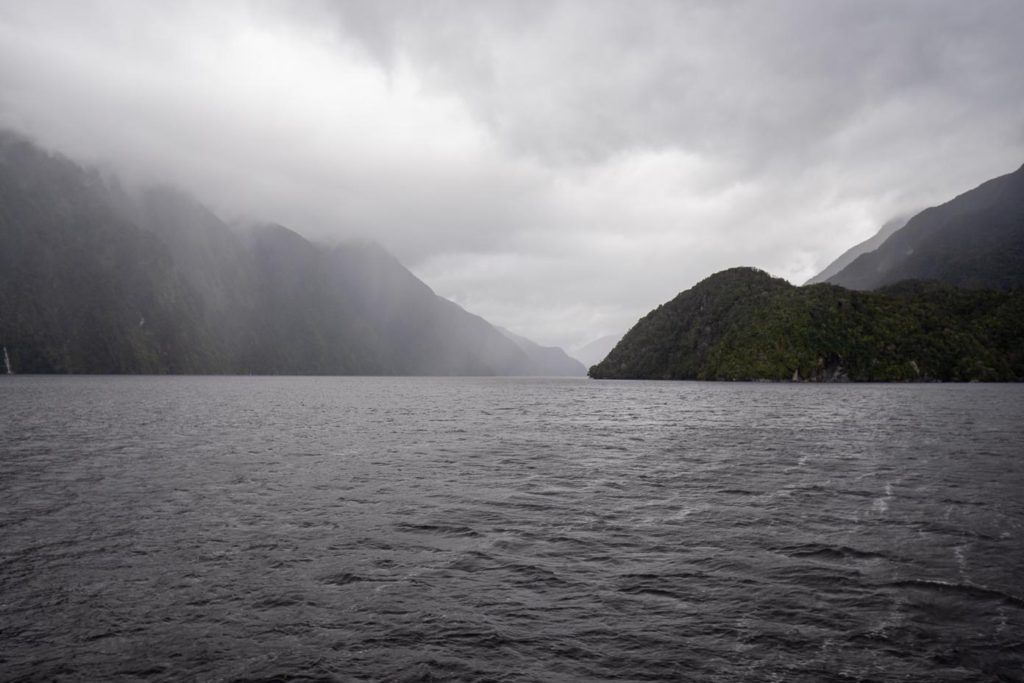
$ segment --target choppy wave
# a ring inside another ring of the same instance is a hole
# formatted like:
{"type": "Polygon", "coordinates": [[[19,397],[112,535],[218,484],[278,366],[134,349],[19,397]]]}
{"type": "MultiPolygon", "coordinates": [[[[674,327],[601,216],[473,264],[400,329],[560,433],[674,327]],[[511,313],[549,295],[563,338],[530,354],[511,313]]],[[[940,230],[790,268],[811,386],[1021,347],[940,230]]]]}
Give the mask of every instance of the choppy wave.
{"type": "Polygon", "coordinates": [[[486,379],[12,377],[0,381],[0,680],[610,680],[1024,680],[1024,604],[1019,587],[1024,558],[1024,458],[1024,387],[716,384],[486,379]]]}
{"type": "Polygon", "coordinates": [[[1024,609],[1024,598],[1001,590],[973,584],[930,579],[902,579],[891,584],[899,587],[920,588],[938,591],[968,598],[993,599],[1011,606],[1024,609]]]}

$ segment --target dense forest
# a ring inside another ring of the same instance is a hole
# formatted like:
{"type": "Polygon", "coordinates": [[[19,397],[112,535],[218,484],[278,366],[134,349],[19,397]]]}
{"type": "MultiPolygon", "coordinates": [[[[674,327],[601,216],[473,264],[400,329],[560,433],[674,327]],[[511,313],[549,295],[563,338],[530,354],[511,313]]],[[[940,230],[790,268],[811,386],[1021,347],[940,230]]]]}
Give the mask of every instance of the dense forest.
{"type": "Polygon", "coordinates": [[[1003,381],[1024,379],[1024,293],[958,289],[941,283],[908,281],[873,292],[854,291],[827,284],[797,287],[752,268],[735,268],[713,275],[642,318],[602,362],[590,368],[589,376],[601,379],[642,379],[868,381],[1003,381]]]}

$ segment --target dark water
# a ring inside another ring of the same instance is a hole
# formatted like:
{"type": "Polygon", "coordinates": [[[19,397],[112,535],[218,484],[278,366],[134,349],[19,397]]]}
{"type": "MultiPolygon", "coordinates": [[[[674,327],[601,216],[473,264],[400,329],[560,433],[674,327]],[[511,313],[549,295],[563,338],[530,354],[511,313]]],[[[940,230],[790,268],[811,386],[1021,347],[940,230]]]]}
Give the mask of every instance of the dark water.
{"type": "Polygon", "coordinates": [[[5,680],[355,679],[816,681],[821,680],[1024,681],[1024,386],[710,384],[484,379],[274,378],[2,378],[0,392],[0,676],[5,680]]]}

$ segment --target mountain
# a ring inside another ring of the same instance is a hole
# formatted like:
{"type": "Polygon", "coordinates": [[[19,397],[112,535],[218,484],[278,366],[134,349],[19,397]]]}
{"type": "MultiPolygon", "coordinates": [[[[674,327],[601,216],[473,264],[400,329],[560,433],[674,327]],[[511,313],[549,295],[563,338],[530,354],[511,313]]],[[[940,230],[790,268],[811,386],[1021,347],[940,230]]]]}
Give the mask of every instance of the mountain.
{"type": "Polygon", "coordinates": [[[604,359],[620,340],[623,335],[607,335],[594,340],[583,346],[574,350],[572,355],[584,364],[588,368],[604,359]]]}
{"type": "Polygon", "coordinates": [[[501,327],[496,328],[507,338],[512,341],[528,356],[535,367],[541,370],[540,374],[554,376],[581,377],[586,375],[587,368],[579,361],[567,355],[562,348],[543,346],[501,327]]]}
{"type": "Polygon", "coordinates": [[[643,317],[623,338],[605,360],[589,369],[590,376],[599,379],[656,379],[870,381],[945,380],[1024,380],[1024,293],[957,289],[937,282],[906,282],[874,292],[853,291],[827,284],[797,287],[752,268],[735,268],[716,273],[643,317]]]}
{"type": "Polygon", "coordinates": [[[838,273],[828,278],[829,283],[860,290],[874,289],[908,279],[935,280],[959,287],[1007,290],[1024,287],[1024,165],[1015,172],[990,180],[942,205],[927,209],[916,215],[873,251],[860,255],[838,273]]]}
{"type": "Polygon", "coordinates": [[[141,229],[118,211],[112,199],[116,193],[97,172],[84,170],[64,159],[50,156],[15,135],[0,135],[0,344],[6,346],[15,372],[194,372],[217,366],[222,360],[203,321],[203,302],[177,269],[169,249],[152,233],[141,229]]]}
{"type": "Polygon", "coordinates": [[[440,297],[379,246],[361,241],[320,247],[281,225],[261,225],[239,233],[187,194],[165,188],[126,191],[117,182],[38,147],[16,134],[0,132],[0,345],[7,348],[15,372],[495,375],[563,374],[563,367],[553,368],[553,352],[526,352],[485,320],[440,297]]]}
{"type": "Polygon", "coordinates": [[[805,282],[804,284],[814,284],[827,281],[846,267],[862,254],[873,251],[883,244],[894,232],[906,225],[909,217],[903,216],[888,220],[877,233],[868,239],[848,249],[819,273],[805,282]]]}

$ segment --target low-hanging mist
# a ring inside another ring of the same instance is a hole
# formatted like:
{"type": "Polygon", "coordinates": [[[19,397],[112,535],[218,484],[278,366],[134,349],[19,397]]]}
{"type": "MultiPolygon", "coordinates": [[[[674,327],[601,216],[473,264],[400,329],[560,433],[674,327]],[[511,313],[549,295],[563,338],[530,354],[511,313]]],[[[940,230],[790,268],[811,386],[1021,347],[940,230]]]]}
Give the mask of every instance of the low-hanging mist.
{"type": "Polygon", "coordinates": [[[502,330],[434,293],[381,247],[368,241],[317,245],[281,225],[261,224],[234,230],[190,196],[168,188],[125,189],[116,181],[59,156],[50,155],[19,136],[0,132],[0,255],[0,344],[14,373],[276,374],[387,375],[583,375],[584,367],[557,348],[546,348],[502,330]]]}

